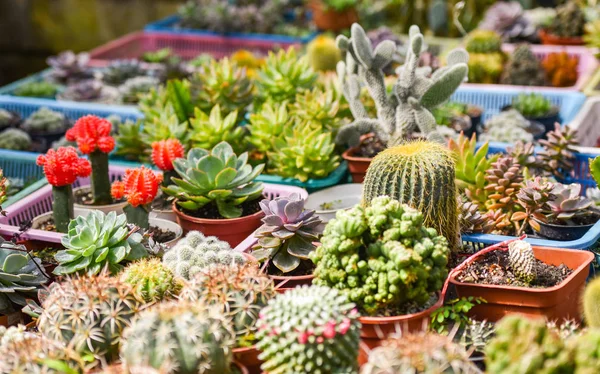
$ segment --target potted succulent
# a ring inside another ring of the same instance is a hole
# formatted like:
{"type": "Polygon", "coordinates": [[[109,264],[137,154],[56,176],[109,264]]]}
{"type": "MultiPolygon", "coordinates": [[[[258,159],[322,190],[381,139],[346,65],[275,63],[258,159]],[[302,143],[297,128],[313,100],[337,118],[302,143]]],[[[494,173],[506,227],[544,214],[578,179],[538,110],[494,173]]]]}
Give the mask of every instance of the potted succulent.
{"type": "Polygon", "coordinates": [[[303,284],[310,283],[313,277],[314,264],[309,257],[316,247],[313,242],[317,241],[322,233],[321,219],[315,215],[315,211],[304,209],[305,201],[298,194],[294,193],[289,196],[279,197],[272,200],[265,199],[260,202],[260,206],[265,215],[262,219],[263,225],[253,234],[258,240],[256,245],[252,247],[251,255],[257,260],[265,263],[267,273],[274,279],[276,283],[288,288],[303,284]]]}
{"type": "Polygon", "coordinates": [[[127,169],[122,181],[114,182],[111,189],[112,196],[116,199],[126,198],[128,204],[123,209],[126,215],[128,223],[134,224],[152,235],[153,239],[157,242],[166,245],[171,245],[179,239],[183,233],[181,227],[175,223],[162,219],[154,218],[150,218],[151,204],[155,199],[162,181],[162,175],[158,175],[153,171],[143,166],[137,169],[127,169]]]}
{"type": "Polygon", "coordinates": [[[70,125],[70,121],[66,118],[64,114],[57,112],[45,107],[44,106],[30,115],[26,120],[22,122],[20,128],[28,133],[34,143],[34,150],[37,151],[44,152],[50,148],[53,142],[58,141],[66,132],[70,125]]]}
{"type": "Polygon", "coordinates": [[[32,140],[30,136],[24,131],[19,129],[13,128],[8,128],[1,132],[0,133],[0,149],[4,149],[24,151],[32,151],[32,140]]]}
{"type": "Polygon", "coordinates": [[[263,214],[257,201],[262,195],[263,187],[262,183],[253,181],[264,169],[264,164],[253,167],[247,164],[248,154],[244,153],[238,157],[228,143],[220,142],[211,151],[195,147],[188,152],[187,158],[178,158],[173,162],[178,178],[171,178],[172,184],[161,189],[168,195],[174,197],[173,210],[177,216],[177,221],[185,231],[197,230],[209,235],[215,235],[228,242],[233,246],[238,244],[255,230],[260,224],[260,219],[263,214]]]}
{"type": "Polygon", "coordinates": [[[456,102],[447,102],[434,109],[432,112],[438,125],[449,127],[458,133],[464,133],[465,136],[469,137],[473,134],[479,135],[481,129],[479,128],[483,111],[484,110],[479,107],[456,102]]]}
{"type": "Polygon", "coordinates": [[[361,338],[371,347],[376,346],[384,336],[398,328],[410,330],[421,329],[424,322],[429,319],[432,312],[444,303],[440,293],[447,275],[447,264],[450,251],[447,240],[433,229],[423,226],[424,215],[418,211],[386,196],[380,196],[371,201],[371,205],[365,208],[359,205],[352,209],[339,211],[336,217],[327,224],[320,245],[310,257],[316,265],[313,284],[329,286],[340,290],[354,302],[363,316],[360,320],[362,324],[361,338]]]}
{"type": "Polygon", "coordinates": [[[478,140],[482,141],[516,143],[520,141],[529,143],[543,138],[546,132],[545,126],[537,122],[528,120],[520,113],[515,109],[507,109],[495,115],[484,123],[482,127],[482,133],[478,140]]]}
{"type": "Polygon", "coordinates": [[[12,94],[16,96],[41,98],[54,99],[56,95],[59,91],[61,87],[60,85],[51,82],[43,81],[32,81],[24,84],[18,87],[14,90],[12,94]]]}
{"type": "Polygon", "coordinates": [[[50,67],[50,71],[47,76],[50,81],[64,85],[78,82],[82,80],[93,78],[93,72],[89,65],[89,54],[85,53],[76,54],[72,51],[63,51],[59,55],[49,57],[46,61],[50,67]]]}
{"type": "Polygon", "coordinates": [[[468,54],[463,49],[456,49],[450,52],[447,59],[448,65],[437,70],[435,75],[428,77],[427,73],[430,69],[417,70],[423,45],[423,36],[416,25],[410,28],[410,41],[405,64],[391,94],[387,93],[383,71],[384,67],[392,61],[397,45],[392,41],[383,41],[373,50],[372,45],[361,26],[354,23],[351,32],[351,39],[344,36],[338,36],[338,45],[346,54],[347,61],[338,63],[338,74],[342,82],[342,90],[355,118],[353,123],[341,127],[336,137],[336,144],[352,147],[342,155],[348,162],[355,183],[362,182],[371,158],[363,157],[358,160],[354,157],[360,151],[362,135],[373,133],[376,138],[387,146],[414,136],[418,132],[420,136],[444,142],[444,138],[437,130],[437,126],[431,110],[448,100],[452,94],[466,78],[468,54]],[[360,88],[361,80],[365,81],[378,109],[376,118],[370,118],[360,98],[360,88]]]}
{"type": "Polygon", "coordinates": [[[556,15],[550,25],[547,29],[541,29],[539,33],[540,38],[543,44],[562,45],[584,45],[583,37],[586,21],[584,12],[576,0],[569,0],[564,4],[556,8],[556,15]]]}
{"type": "Polygon", "coordinates": [[[559,108],[551,103],[551,101],[540,94],[533,93],[527,94],[523,93],[513,98],[510,108],[517,110],[520,113],[528,120],[540,123],[545,127],[545,133],[554,130],[555,124],[560,122],[559,115],[559,108]]]}
{"type": "Polygon", "coordinates": [[[87,102],[105,104],[114,104],[118,103],[120,98],[119,91],[117,88],[105,85],[101,81],[94,79],[89,79],[69,85],[65,90],[56,95],[57,100],[83,102],[87,102]]]}
{"type": "MultiPolygon", "coordinates": [[[[172,138],[151,143],[152,149],[151,158],[154,165],[163,171],[162,186],[167,188],[171,183],[172,178],[177,176],[174,168],[173,161],[179,158],[183,158],[185,154],[185,150],[179,139],[172,138]]],[[[158,197],[152,202],[152,212],[158,218],[166,219],[175,222],[176,216],[172,209],[172,204],[164,193],[159,193],[158,197]]]]}
{"type": "Polygon", "coordinates": [[[0,131],[4,130],[8,128],[16,128],[21,122],[21,117],[17,113],[13,112],[3,109],[0,108],[0,131]]]}
{"type": "Polygon", "coordinates": [[[92,115],[88,115],[80,118],[71,129],[66,132],[66,140],[72,142],[76,142],[79,150],[83,154],[88,155],[91,165],[92,170],[91,175],[91,186],[78,187],[73,191],[75,196],[76,202],[75,207],[82,210],[100,210],[106,213],[112,211],[122,214],[122,209],[128,203],[114,200],[111,194],[111,188],[109,175],[108,154],[115,148],[115,140],[111,135],[112,125],[109,121],[92,115]]]}
{"type": "Polygon", "coordinates": [[[341,31],[350,27],[353,23],[358,22],[358,13],[356,8],[357,4],[357,0],[311,0],[310,7],[313,13],[313,20],[315,24],[320,30],[331,31],[341,31]]]}

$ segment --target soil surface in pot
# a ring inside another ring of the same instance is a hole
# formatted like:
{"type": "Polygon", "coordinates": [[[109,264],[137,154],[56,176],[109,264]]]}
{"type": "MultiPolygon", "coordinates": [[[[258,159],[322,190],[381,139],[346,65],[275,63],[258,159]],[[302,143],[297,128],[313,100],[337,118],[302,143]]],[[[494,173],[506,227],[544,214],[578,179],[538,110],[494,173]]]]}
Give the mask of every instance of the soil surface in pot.
{"type": "Polygon", "coordinates": [[[391,306],[384,310],[380,310],[376,315],[370,315],[361,310],[362,315],[365,317],[392,317],[405,315],[414,314],[424,311],[430,308],[436,304],[439,299],[439,295],[435,292],[433,292],[425,304],[421,305],[415,302],[404,303],[399,306],[391,306]]]}
{"type": "Polygon", "coordinates": [[[373,136],[365,139],[361,142],[358,148],[353,155],[354,157],[371,158],[375,157],[375,156],[386,148],[385,144],[380,140],[373,136]]]}
{"type": "Polygon", "coordinates": [[[175,239],[176,237],[176,233],[171,231],[167,229],[162,229],[155,226],[150,226],[149,230],[147,231],[153,238],[156,242],[161,243],[165,243],[175,239]]]}
{"type": "Polygon", "coordinates": [[[555,220],[547,223],[551,224],[563,226],[576,226],[591,225],[596,223],[600,218],[600,214],[594,212],[594,213],[585,216],[575,217],[571,220],[567,222],[560,220],[555,220]]]}
{"type": "Polygon", "coordinates": [[[55,260],[54,255],[60,250],[55,248],[49,247],[48,247],[41,250],[35,251],[34,250],[33,255],[35,258],[39,258],[44,265],[58,265],[58,262],[55,260]]]}
{"type": "MultiPolygon", "coordinates": [[[[85,189],[81,190],[78,190],[74,192],[74,199],[76,204],[91,206],[93,206],[93,195],[91,191],[91,189],[85,189]]],[[[114,204],[121,203],[125,201],[125,199],[116,200],[114,198],[111,204],[114,204]]],[[[103,205],[105,204],[100,204],[103,205]]]]}
{"type": "Polygon", "coordinates": [[[298,267],[292,271],[288,273],[284,273],[280,270],[271,262],[269,264],[267,268],[267,274],[277,276],[287,276],[285,277],[294,276],[302,276],[309,275],[313,274],[314,268],[315,270],[315,265],[309,260],[307,261],[302,261],[298,267]]]}
{"type": "Polygon", "coordinates": [[[464,283],[469,283],[534,288],[547,288],[555,286],[564,281],[573,271],[563,264],[556,266],[547,264],[535,258],[534,269],[537,278],[529,284],[518,279],[509,268],[508,261],[508,251],[500,251],[498,250],[487,253],[469,265],[458,274],[457,280],[464,283]]]}
{"type": "MultiPolygon", "coordinates": [[[[194,217],[198,218],[211,219],[228,219],[221,216],[216,205],[208,204],[196,211],[189,211],[185,209],[178,207],[184,214],[194,217]]],[[[253,214],[261,210],[260,208],[259,201],[263,199],[259,198],[252,201],[247,201],[241,204],[242,212],[241,217],[245,217],[253,214]]]]}
{"type": "Polygon", "coordinates": [[[151,209],[154,210],[170,210],[172,209],[172,205],[173,199],[167,199],[171,197],[165,194],[161,194],[155,198],[152,202],[151,205],[151,209]]]}

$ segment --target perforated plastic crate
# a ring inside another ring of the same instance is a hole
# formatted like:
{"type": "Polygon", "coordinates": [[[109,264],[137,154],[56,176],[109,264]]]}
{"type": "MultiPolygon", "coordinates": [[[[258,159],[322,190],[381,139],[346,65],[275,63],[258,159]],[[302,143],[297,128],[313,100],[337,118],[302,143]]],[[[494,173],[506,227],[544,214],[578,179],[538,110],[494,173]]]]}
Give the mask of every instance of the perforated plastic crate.
{"type": "Polygon", "coordinates": [[[2,205],[4,210],[47,184],[43,174],[42,168],[36,165],[37,153],[13,151],[0,149],[0,169],[2,169],[3,176],[10,179],[17,179],[22,180],[27,187],[7,199],[2,205]]]}
{"type": "MultiPolygon", "coordinates": [[[[570,122],[569,126],[578,131],[578,141],[581,146],[588,147],[597,147],[600,136],[600,96],[595,97],[591,97],[586,100],[576,117],[570,122]]],[[[600,147],[595,149],[600,152],[600,147]]]]}

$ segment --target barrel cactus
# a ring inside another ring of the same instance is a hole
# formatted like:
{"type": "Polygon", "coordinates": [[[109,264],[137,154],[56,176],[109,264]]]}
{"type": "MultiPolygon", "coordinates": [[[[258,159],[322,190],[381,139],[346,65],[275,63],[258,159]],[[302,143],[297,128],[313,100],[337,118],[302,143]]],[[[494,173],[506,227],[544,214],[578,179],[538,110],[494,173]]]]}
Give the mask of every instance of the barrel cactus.
{"type": "Polygon", "coordinates": [[[148,310],[141,312],[128,329],[124,333],[121,354],[125,367],[138,366],[149,366],[165,374],[194,374],[198,373],[213,374],[224,374],[231,373],[232,349],[234,342],[234,334],[228,319],[221,314],[221,308],[200,303],[178,302],[172,301],[158,304],[148,310]]]}
{"type": "Polygon", "coordinates": [[[144,258],[127,266],[121,275],[123,282],[132,286],[136,293],[147,303],[160,301],[174,297],[178,295],[182,287],[182,283],[174,277],[174,275],[169,268],[162,264],[160,259],[156,258],[144,258]]]}
{"type": "Polygon", "coordinates": [[[10,128],[0,132],[0,149],[4,149],[24,151],[29,151],[32,145],[32,140],[28,133],[22,130],[10,128]]]}
{"type": "Polygon", "coordinates": [[[456,189],[455,184],[455,162],[451,153],[443,146],[432,142],[422,141],[413,141],[386,150],[377,155],[372,161],[366,173],[363,192],[363,202],[368,206],[372,200],[379,196],[389,196],[418,210],[423,213],[425,226],[434,228],[446,238],[453,249],[457,248],[459,233],[456,189]]]}
{"type": "Polygon", "coordinates": [[[261,367],[262,371],[274,374],[283,373],[312,373],[316,374],[339,373],[357,373],[357,359],[360,335],[359,315],[353,304],[337,290],[321,286],[305,286],[281,294],[271,300],[268,305],[261,313],[258,325],[258,335],[259,341],[257,348],[262,352],[258,358],[265,360],[261,367]]]}
{"type": "Polygon", "coordinates": [[[335,40],[331,36],[325,35],[319,35],[307,45],[307,54],[310,65],[315,71],[335,71],[337,63],[342,60],[342,56],[341,52],[337,47],[335,40]]]}

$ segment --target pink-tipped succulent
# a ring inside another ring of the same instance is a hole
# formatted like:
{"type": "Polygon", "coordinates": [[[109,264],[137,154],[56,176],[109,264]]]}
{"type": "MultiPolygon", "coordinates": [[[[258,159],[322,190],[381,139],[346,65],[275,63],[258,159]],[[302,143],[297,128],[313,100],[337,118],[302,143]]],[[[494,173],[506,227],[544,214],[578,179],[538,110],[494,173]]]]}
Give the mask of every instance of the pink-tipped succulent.
{"type": "Polygon", "coordinates": [[[546,212],[546,216],[550,222],[555,221],[570,221],[576,218],[580,218],[590,214],[591,212],[589,208],[592,206],[593,202],[585,197],[581,196],[581,185],[577,184],[564,185],[559,183],[557,183],[551,193],[557,197],[547,202],[549,210],[546,212]]]}

